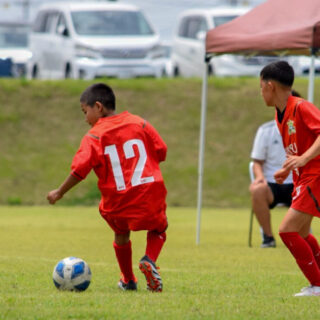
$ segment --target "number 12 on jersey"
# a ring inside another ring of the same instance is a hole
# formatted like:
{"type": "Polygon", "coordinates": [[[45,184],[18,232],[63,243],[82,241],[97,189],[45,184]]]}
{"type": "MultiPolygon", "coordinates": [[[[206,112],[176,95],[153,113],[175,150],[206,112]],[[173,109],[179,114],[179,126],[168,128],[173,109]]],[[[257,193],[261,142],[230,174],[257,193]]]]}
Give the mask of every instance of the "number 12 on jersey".
{"type": "MultiPolygon", "coordinates": [[[[145,177],[141,177],[147,160],[147,155],[145,147],[143,141],[139,139],[132,139],[127,141],[123,145],[123,149],[126,159],[130,159],[136,156],[133,147],[135,145],[137,146],[139,153],[138,157],[139,157],[131,179],[131,185],[136,186],[147,183],[150,183],[154,181],[154,176],[145,177]]],[[[104,147],[104,155],[109,155],[110,160],[114,178],[118,192],[126,189],[126,185],[124,180],[124,176],[116,146],[115,144],[104,147]]]]}

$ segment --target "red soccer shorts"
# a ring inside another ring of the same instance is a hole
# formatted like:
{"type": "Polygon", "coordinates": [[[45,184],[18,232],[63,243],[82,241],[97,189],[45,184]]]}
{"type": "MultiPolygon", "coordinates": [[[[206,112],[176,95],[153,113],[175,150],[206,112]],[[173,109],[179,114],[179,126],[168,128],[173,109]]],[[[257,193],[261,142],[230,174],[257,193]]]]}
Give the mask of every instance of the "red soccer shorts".
{"type": "Polygon", "coordinates": [[[301,179],[298,183],[294,188],[292,195],[292,202],[291,207],[296,210],[315,216],[320,217],[320,176],[315,178],[301,179]]]}
{"type": "Polygon", "coordinates": [[[142,213],[138,215],[122,217],[116,214],[107,214],[100,211],[101,215],[106,221],[112,229],[116,234],[125,234],[131,231],[138,231],[142,230],[155,231],[161,233],[165,231],[168,225],[167,218],[165,211],[160,211],[159,213],[155,214],[142,213]]]}

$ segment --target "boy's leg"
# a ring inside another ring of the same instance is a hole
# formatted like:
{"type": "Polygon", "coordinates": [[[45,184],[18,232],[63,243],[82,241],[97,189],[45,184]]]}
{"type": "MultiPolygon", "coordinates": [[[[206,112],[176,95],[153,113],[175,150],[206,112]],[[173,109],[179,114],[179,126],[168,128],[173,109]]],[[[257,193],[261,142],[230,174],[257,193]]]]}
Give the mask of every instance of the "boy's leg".
{"type": "Polygon", "coordinates": [[[130,280],[134,280],[135,282],[135,277],[133,272],[132,263],[132,250],[130,238],[130,232],[126,233],[128,234],[116,234],[115,232],[115,240],[113,244],[113,245],[119,266],[124,278],[124,280],[127,284],[130,280]]]}
{"type": "Polygon", "coordinates": [[[302,236],[306,237],[305,230],[309,230],[313,216],[290,208],[287,213],[282,222],[280,226],[279,234],[284,243],[288,248],[296,260],[297,263],[301,270],[309,281],[312,286],[320,286],[320,270],[316,261],[312,250],[309,244],[302,236]],[[300,232],[302,235],[301,237],[300,232]]]}
{"type": "Polygon", "coordinates": [[[159,233],[156,231],[148,231],[147,236],[147,241],[146,250],[145,254],[155,263],[157,259],[166,240],[166,234],[165,232],[159,233]]]}
{"type": "Polygon", "coordinates": [[[308,243],[312,250],[314,256],[319,268],[320,268],[320,248],[318,242],[315,237],[311,234],[308,234],[308,236],[304,238],[307,243],[308,243]]]}
{"type": "Polygon", "coordinates": [[[158,230],[149,230],[147,234],[147,238],[146,253],[144,257],[142,257],[139,263],[139,268],[145,276],[147,283],[147,289],[151,291],[157,292],[161,292],[163,288],[162,280],[160,275],[159,270],[155,263],[166,240],[166,235],[165,231],[167,228],[167,220],[164,214],[161,221],[158,223],[159,227],[158,230]]]}

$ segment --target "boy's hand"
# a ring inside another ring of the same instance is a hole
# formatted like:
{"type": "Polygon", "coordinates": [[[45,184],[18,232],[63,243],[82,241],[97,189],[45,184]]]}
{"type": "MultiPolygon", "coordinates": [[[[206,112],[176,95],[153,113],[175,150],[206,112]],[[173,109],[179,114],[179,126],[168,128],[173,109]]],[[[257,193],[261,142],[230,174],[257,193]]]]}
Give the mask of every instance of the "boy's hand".
{"type": "Polygon", "coordinates": [[[47,198],[50,204],[55,204],[55,202],[61,199],[65,193],[78,183],[80,182],[80,181],[70,174],[58,189],[53,190],[48,193],[47,198]]]}
{"type": "Polygon", "coordinates": [[[274,175],[274,176],[276,183],[280,184],[284,184],[283,183],[288,176],[290,172],[291,171],[285,168],[280,168],[282,169],[277,170],[274,175]]]}
{"type": "Polygon", "coordinates": [[[48,200],[50,204],[55,204],[55,202],[59,200],[64,196],[60,193],[59,189],[55,189],[55,190],[50,191],[47,196],[47,200],[48,200]]]}
{"type": "Polygon", "coordinates": [[[302,167],[307,163],[306,159],[302,156],[295,156],[292,155],[288,156],[286,161],[284,162],[283,167],[289,170],[292,170],[298,168],[298,167],[302,167]]]}

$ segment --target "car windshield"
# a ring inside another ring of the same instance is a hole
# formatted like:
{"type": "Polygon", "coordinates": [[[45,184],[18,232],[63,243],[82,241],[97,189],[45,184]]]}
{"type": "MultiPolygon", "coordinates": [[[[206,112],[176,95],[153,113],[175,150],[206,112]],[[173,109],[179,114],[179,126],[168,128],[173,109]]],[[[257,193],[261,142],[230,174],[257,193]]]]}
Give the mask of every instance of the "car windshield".
{"type": "Polygon", "coordinates": [[[19,26],[4,26],[0,25],[0,48],[24,48],[28,46],[28,29],[27,27],[19,26]]]}
{"type": "Polygon", "coordinates": [[[214,16],[213,18],[213,22],[215,27],[219,27],[218,26],[223,24],[229,22],[234,19],[237,18],[237,15],[234,15],[230,16],[214,16]]]}
{"type": "Polygon", "coordinates": [[[131,36],[150,35],[155,34],[141,12],[133,11],[76,11],[71,13],[75,30],[79,35],[92,36],[131,36]]]}

